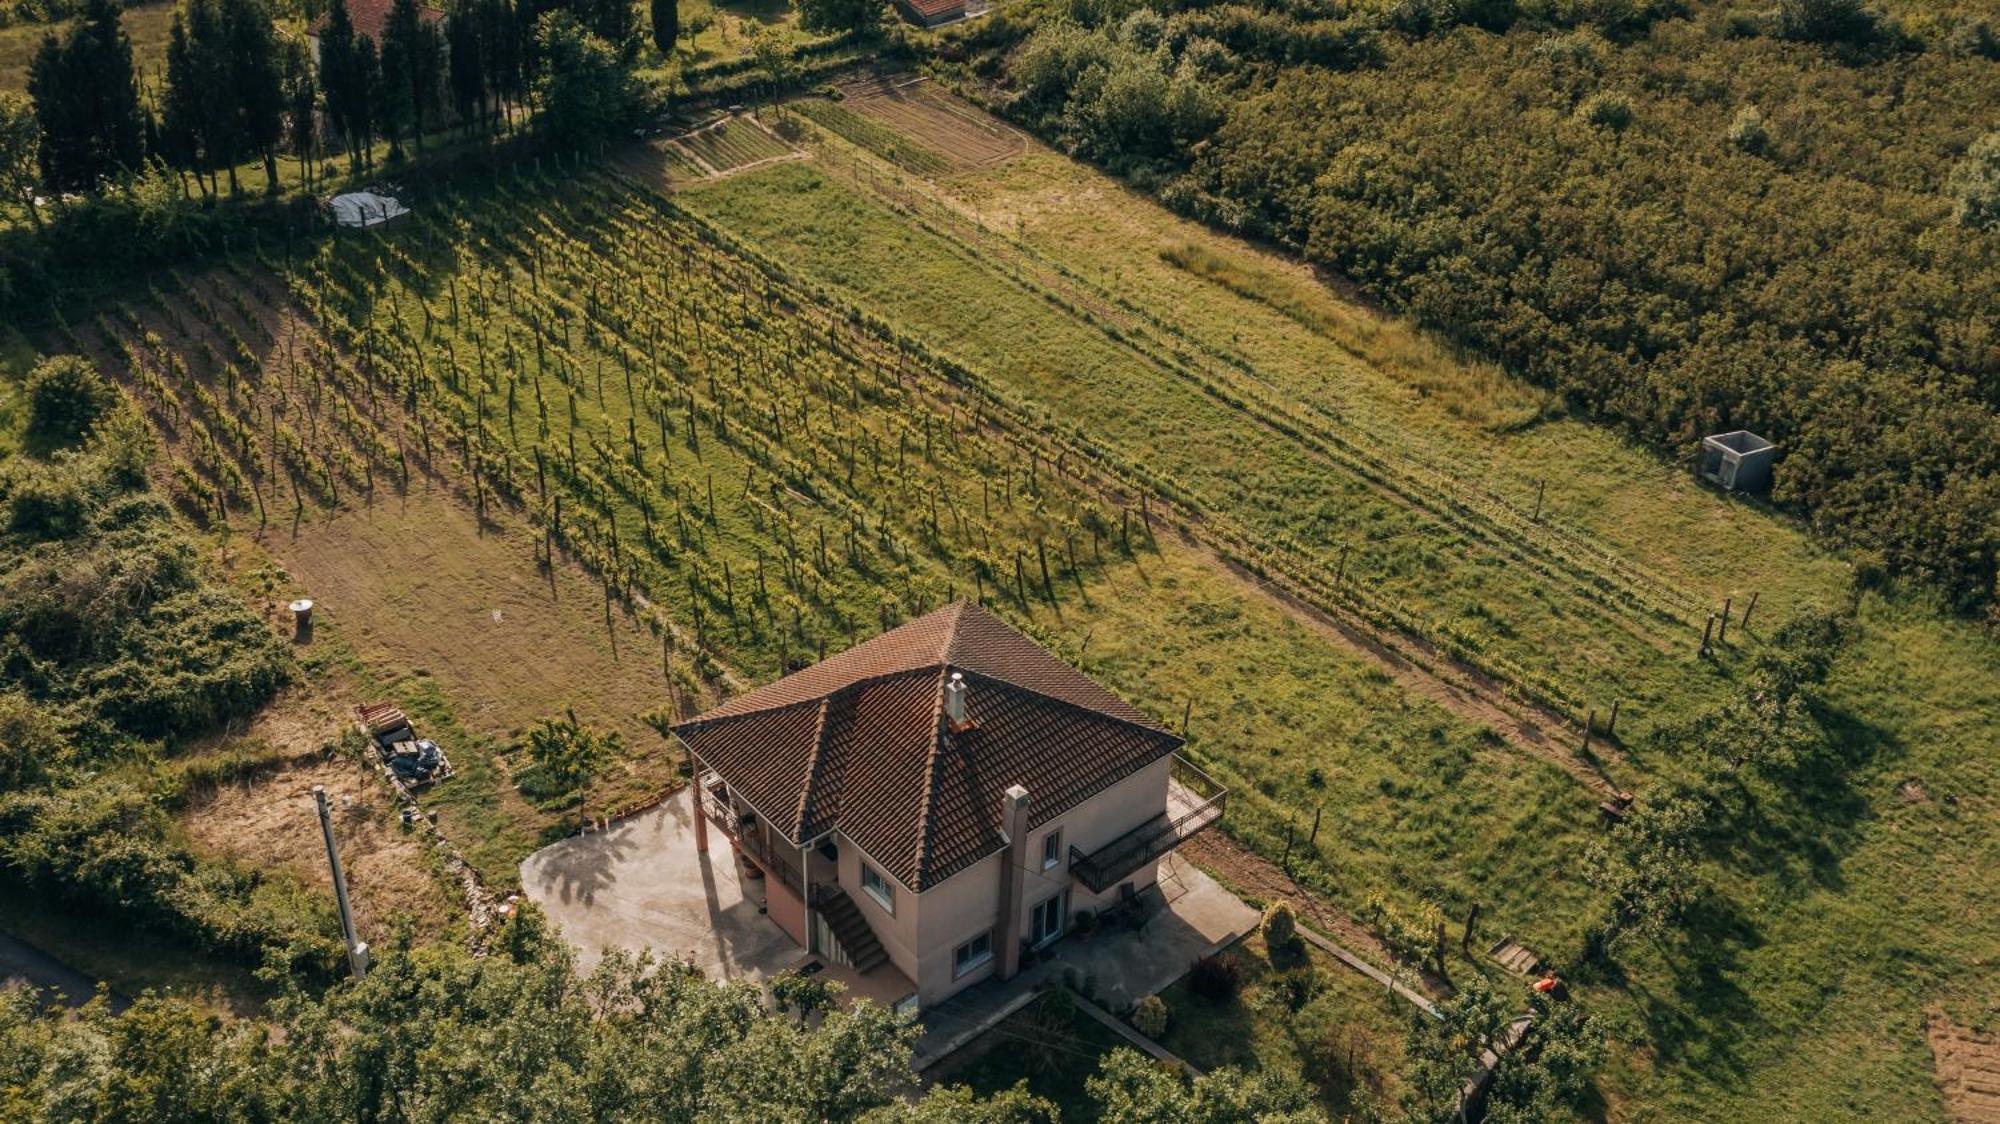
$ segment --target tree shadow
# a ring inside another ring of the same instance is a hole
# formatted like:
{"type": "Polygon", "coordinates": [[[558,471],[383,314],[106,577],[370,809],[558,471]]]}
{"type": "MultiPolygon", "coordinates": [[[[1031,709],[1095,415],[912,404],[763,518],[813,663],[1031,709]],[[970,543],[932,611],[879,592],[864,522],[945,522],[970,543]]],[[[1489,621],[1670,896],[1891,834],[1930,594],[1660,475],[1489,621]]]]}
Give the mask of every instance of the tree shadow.
{"type": "Polygon", "coordinates": [[[1741,1051],[1744,1043],[1765,1037],[1771,1032],[1755,1001],[1735,980],[1742,969],[1742,956],[1763,946],[1762,934],[1737,904],[1717,893],[1703,894],[1682,916],[1680,937],[1655,946],[1666,971],[1667,990],[1655,991],[1635,976],[1625,976],[1624,988],[1636,1001],[1656,1056],[1662,1065],[1691,1065],[1734,1088],[1747,1078],[1749,1067],[1741,1051]]]}

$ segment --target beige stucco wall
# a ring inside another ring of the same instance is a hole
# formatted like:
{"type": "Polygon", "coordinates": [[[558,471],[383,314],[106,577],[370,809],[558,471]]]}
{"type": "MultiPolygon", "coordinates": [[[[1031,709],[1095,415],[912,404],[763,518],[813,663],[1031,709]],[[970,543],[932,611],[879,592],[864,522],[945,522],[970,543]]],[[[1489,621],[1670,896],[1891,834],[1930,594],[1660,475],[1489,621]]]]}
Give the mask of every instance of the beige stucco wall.
{"type": "Polygon", "coordinates": [[[917,952],[919,897],[889,878],[895,888],[895,908],[893,914],[879,904],[875,897],[863,889],[860,875],[861,849],[843,834],[836,834],[839,887],[854,901],[880,941],[892,964],[912,981],[919,981],[917,952]]]}
{"type": "MultiPolygon", "coordinates": [[[[844,837],[840,839],[840,884],[859,905],[896,967],[917,984],[921,1004],[930,1005],[990,976],[998,962],[999,896],[1004,851],[987,857],[918,896],[898,885],[896,911],[893,917],[860,887],[860,850],[844,837]],[[954,980],[952,955],[957,947],[987,928],[996,930],[994,960],[954,980]]],[[[1116,886],[1104,895],[1094,895],[1070,879],[1067,870],[1069,846],[1090,853],[1159,814],[1165,808],[1170,761],[1163,758],[1032,831],[1028,841],[1020,933],[1029,933],[1032,909],[1067,886],[1070,890],[1069,914],[1080,908],[1095,908],[1116,900],[1116,886]],[[1040,868],[1041,841],[1052,829],[1063,831],[1062,864],[1048,872],[1040,868]]],[[[1136,872],[1130,879],[1142,887],[1156,881],[1156,863],[1136,872]]]]}
{"type": "MultiPolygon", "coordinates": [[[[919,898],[919,974],[912,977],[918,984],[921,1002],[928,1005],[991,975],[998,957],[954,980],[952,973],[954,949],[984,931],[997,928],[1000,915],[999,887],[1005,852],[993,854],[931,888],[919,898]]],[[[993,949],[998,952],[998,936],[996,931],[993,949]]]]}
{"type": "MultiPolygon", "coordinates": [[[[1027,854],[1028,871],[1023,898],[1022,935],[1029,934],[1032,909],[1057,890],[1058,884],[1070,887],[1069,915],[1083,908],[1095,909],[1117,900],[1117,886],[1097,896],[1068,875],[1069,850],[1073,846],[1087,855],[1160,814],[1165,807],[1172,758],[1162,758],[1053,820],[1032,829],[1027,854]],[[1055,829],[1063,832],[1062,865],[1044,872],[1040,865],[1044,837],[1055,829]]],[[[1157,880],[1157,864],[1150,864],[1127,878],[1142,889],[1157,880]]]]}

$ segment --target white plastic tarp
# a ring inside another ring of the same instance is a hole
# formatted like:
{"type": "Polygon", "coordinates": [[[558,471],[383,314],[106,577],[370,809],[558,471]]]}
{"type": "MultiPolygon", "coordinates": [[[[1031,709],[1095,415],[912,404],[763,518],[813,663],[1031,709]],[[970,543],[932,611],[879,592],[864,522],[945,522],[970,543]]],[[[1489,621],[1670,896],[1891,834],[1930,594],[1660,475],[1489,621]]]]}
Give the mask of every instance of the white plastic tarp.
{"type": "Polygon", "coordinates": [[[335,196],[330,203],[330,208],[337,224],[346,227],[365,227],[378,225],[409,211],[394,198],[369,192],[354,192],[335,196]]]}

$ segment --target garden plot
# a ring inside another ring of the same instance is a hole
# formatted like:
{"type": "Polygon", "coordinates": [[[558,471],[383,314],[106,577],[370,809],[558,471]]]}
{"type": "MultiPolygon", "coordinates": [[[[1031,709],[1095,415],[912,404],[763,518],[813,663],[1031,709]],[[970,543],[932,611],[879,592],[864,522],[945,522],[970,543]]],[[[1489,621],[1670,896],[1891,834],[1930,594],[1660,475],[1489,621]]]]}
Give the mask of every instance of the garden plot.
{"type": "Polygon", "coordinates": [[[703,167],[719,174],[782,158],[800,155],[796,150],[753,118],[741,115],[728,117],[678,138],[676,144],[703,167]]]}
{"type": "MultiPolygon", "coordinates": [[[[914,142],[913,152],[936,155],[958,171],[997,165],[1027,150],[1022,134],[967,105],[925,79],[904,77],[870,78],[842,86],[843,99],[839,104],[863,122],[859,125],[843,122],[848,128],[822,121],[849,139],[872,150],[879,141],[864,124],[873,120],[914,142]]],[[[899,160],[914,171],[926,171],[899,160]]]]}

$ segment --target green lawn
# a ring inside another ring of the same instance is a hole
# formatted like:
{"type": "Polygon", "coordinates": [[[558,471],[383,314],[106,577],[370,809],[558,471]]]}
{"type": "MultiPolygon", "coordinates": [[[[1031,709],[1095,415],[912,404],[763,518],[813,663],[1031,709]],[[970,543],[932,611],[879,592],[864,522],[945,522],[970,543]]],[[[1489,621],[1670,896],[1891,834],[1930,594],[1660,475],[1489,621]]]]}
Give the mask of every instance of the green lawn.
{"type": "MultiPolygon", "coordinates": [[[[1713,666],[1692,658],[1701,623],[1608,595],[1602,581],[1638,572],[1699,609],[1759,594],[1754,635],[1803,604],[1847,604],[1850,569],[1791,520],[1694,485],[1684,465],[1537,401],[1538,395],[1336,295],[1290,263],[1180,221],[1109,180],[1043,152],[977,175],[903,186],[972,213],[983,227],[925,208],[913,222],[834,167],[781,166],[683,192],[678,199],[801,270],[1269,538],[1293,537],[1325,565],[1346,541],[1364,583],[1479,640],[1479,650],[1549,676],[1591,707],[1623,699],[1620,729],[1636,758],[1613,774],[1637,788],[1679,766],[1647,751],[1645,729],[1730,687],[1740,665],[1732,653],[1713,666]],[[1460,518],[1436,497],[1391,498],[1366,469],[1396,463],[1531,510],[1539,487],[1554,540],[1524,540],[1460,518]],[[1267,424],[1274,411],[1371,452],[1368,460],[1328,456],[1325,439],[1296,440],[1267,424]],[[1199,388],[1183,367],[1206,367],[1248,406],[1199,388]],[[1225,268],[1180,250],[1193,241],[1225,268]]],[[[1942,1114],[1919,1021],[1938,1002],[1962,1023],[2000,1015],[2000,930],[1980,903],[2000,894],[1992,745],[2000,742],[2000,656],[1975,627],[1941,618],[1920,601],[1861,595],[1860,630],[1831,686],[1831,721],[1847,742],[1848,768],[1791,792],[1757,794],[1764,820],[1705,866],[1719,893],[1685,940],[1622,953],[1622,973],[1583,988],[1622,1043],[1603,1091],[1615,1119],[1932,1119],[1942,1114]],[[1908,801],[1897,787],[1912,777],[1931,795],[1908,801]]],[[[1346,821],[1320,849],[1342,902],[1377,880],[1417,879],[1442,901],[1501,903],[1503,928],[1560,957],[1572,954],[1590,899],[1576,881],[1575,850],[1594,833],[1586,814],[1565,812],[1564,781],[1491,796],[1493,808],[1525,819],[1508,845],[1468,835],[1461,820],[1412,829],[1411,812],[1437,803],[1375,778],[1381,800],[1358,799],[1355,785],[1326,800],[1346,821]]],[[[1296,766],[1323,755],[1361,772],[1391,760],[1415,773],[1450,776],[1448,753],[1366,721],[1307,732],[1261,712],[1293,666],[1274,658],[1242,697],[1213,680],[1221,656],[1179,670],[1220,713],[1206,725],[1222,766],[1300,815],[1315,803],[1296,766]]],[[[1277,838],[1236,825],[1240,835],[1274,850],[1277,838]]],[[[1489,756],[1460,783],[1476,788],[1489,756]]]]}

